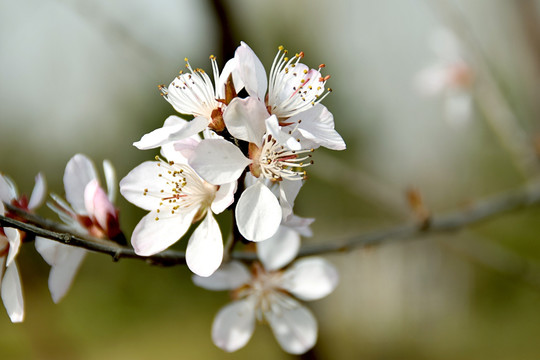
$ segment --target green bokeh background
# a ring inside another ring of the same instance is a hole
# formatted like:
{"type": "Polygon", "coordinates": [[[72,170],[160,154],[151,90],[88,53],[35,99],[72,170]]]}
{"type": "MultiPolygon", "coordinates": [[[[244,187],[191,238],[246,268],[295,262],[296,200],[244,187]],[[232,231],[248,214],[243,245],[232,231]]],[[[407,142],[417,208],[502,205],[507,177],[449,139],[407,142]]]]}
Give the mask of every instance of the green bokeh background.
{"type": "MultiPolygon", "coordinates": [[[[323,102],[335,115],[336,127],[349,146],[346,152],[317,151],[309,179],[299,196],[295,210],[300,216],[315,217],[313,243],[333,241],[413,219],[405,201],[404,190],[412,186],[421,191],[428,207],[436,214],[452,210],[485,196],[520,186],[526,181],[479,111],[463,126],[453,127],[443,119],[441,98],[423,98],[413,90],[414,76],[436,59],[427,42],[430,34],[448,20],[444,8],[458,6],[479,48],[485,55],[509,105],[532,143],[539,126],[540,65],[527,20],[519,1],[491,0],[447,1],[398,0],[370,1],[263,1],[224,0],[232,41],[246,40],[268,69],[279,44],[293,52],[305,51],[305,63],[314,67],[324,61],[334,92],[323,102]]],[[[159,95],[156,85],[169,82],[188,56],[192,65],[210,71],[208,55],[215,53],[223,66],[221,28],[211,1],[184,0],[134,1],[0,0],[0,170],[15,179],[22,193],[30,193],[37,171],[45,173],[51,191],[63,194],[62,176],[66,162],[76,153],[85,153],[99,164],[105,157],[114,163],[119,177],[157,152],[136,150],[131,144],[175,112],[159,95]]],[[[455,233],[326,256],[340,269],[341,281],[333,295],[309,305],[319,319],[319,340],[312,357],[323,359],[536,359],[540,358],[540,290],[517,278],[509,278],[463,254],[469,244],[492,246],[534,260],[539,258],[540,209],[532,207],[455,233]]],[[[23,324],[11,324],[6,314],[0,315],[0,359],[278,359],[295,358],[282,352],[267,326],[258,326],[247,347],[229,355],[212,345],[210,332],[213,316],[229,300],[227,293],[214,293],[193,286],[187,267],[159,268],[134,260],[112,261],[107,255],[89,254],[67,296],[59,305],[52,304],[47,287],[48,267],[35,252],[32,244],[25,244],[18,258],[25,295],[26,318],[23,324]]],[[[123,229],[129,234],[144,212],[119,199],[123,229]]],[[[532,17],[537,17],[540,3],[522,0],[533,9],[532,17]]],[[[220,218],[225,230],[231,216],[220,218]]],[[[174,246],[183,250],[185,240],[174,246]]]]}

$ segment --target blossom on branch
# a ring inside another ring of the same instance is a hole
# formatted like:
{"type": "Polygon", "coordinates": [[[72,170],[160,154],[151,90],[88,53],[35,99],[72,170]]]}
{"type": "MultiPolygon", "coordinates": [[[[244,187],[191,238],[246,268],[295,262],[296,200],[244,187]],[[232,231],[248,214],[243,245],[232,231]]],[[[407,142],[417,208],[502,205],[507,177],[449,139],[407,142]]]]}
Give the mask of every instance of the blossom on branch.
{"type": "MultiPolygon", "coordinates": [[[[67,202],[55,194],[51,194],[53,202],[47,204],[64,222],[76,232],[106,239],[113,239],[120,243],[126,242],[119,226],[118,211],[113,204],[116,196],[116,178],[114,169],[109,161],[104,161],[103,165],[107,188],[107,192],[101,187],[94,164],[89,158],[81,154],[77,154],[70,159],[66,167],[63,179],[67,202]]],[[[38,236],[35,242],[36,249],[51,267],[48,282],[52,298],[55,303],[59,302],[66,294],[88,250],[67,245],[38,236]]]]}
{"type": "Polygon", "coordinates": [[[271,239],[256,244],[262,263],[256,262],[249,269],[239,261],[232,261],[221,266],[212,276],[205,278],[194,275],[193,280],[196,285],[213,291],[231,290],[233,301],[220,310],[214,320],[212,328],[212,339],[215,345],[228,352],[236,351],[246,345],[253,333],[256,321],[267,322],[281,347],[287,352],[293,354],[301,354],[312,348],[316,344],[318,327],[316,320],[310,310],[301,304],[298,300],[308,301],[320,299],[331,293],[337,285],[339,276],[333,265],[320,257],[311,257],[298,260],[285,269],[281,269],[292,259],[296,257],[298,249],[290,246],[290,241],[275,241],[271,239]]]}
{"type": "MultiPolygon", "coordinates": [[[[24,318],[24,302],[22,294],[22,288],[18,269],[15,259],[25,235],[23,231],[8,227],[0,228],[0,277],[1,295],[3,303],[10,318],[13,323],[22,322],[24,318]]],[[[4,203],[11,205],[28,212],[32,212],[42,204],[46,193],[46,185],[44,177],[39,173],[36,177],[35,185],[29,200],[25,195],[19,196],[16,186],[7,176],[0,174],[0,214],[17,219],[19,219],[19,216],[6,210],[4,203]]]]}
{"type": "Polygon", "coordinates": [[[162,147],[162,153],[166,160],[148,161],[136,167],[120,181],[120,191],[127,200],[144,209],[150,211],[138,224],[133,232],[131,241],[136,253],[145,256],[149,256],[164,250],[179,240],[194,222],[202,221],[191,236],[187,245],[186,260],[188,267],[195,273],[202,276],[209,276],[220,266],[223,256],[223,245],[221,232],[218,224],[213,215],[221,213],[233,202],[236,182],[216,186],[204,181],[186,162],[184,157],[172,147],[162,147]]]}

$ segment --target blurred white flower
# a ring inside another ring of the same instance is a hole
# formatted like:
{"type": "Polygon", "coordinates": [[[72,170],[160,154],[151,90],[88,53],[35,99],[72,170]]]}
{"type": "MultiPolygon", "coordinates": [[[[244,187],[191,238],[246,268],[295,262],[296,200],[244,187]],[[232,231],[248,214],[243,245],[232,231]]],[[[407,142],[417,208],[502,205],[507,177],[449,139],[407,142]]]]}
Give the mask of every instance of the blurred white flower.
{"type": "MultiPolygon", "coordinates": [[[[95,237],[113,239],[121,235],[117,210],[113,204],[116,194],[116,179],[114,170],[110,162],[104,160],[103,164],[108,192],[104,191],[100,185],[95,167],[92,161],[84,155],[78,154],[69,159],[63,178],[67,202],[55,194],[50,194],[54,202],[47,204],[51,209],[56,212],[65,223],[79,233],[88,234],[95,237]]],[[[76,273],[87,253],[85,249],[67,245],[51,240],[37,236],[35,242],[36,249],[51,267],[48,282],[53,301],[57,303],[64,297],[72,283],[76,273]]]]}
{"type": "Polygon", "coordinates": [[[469,120],[472,114],[472,97],[473,71],[465,59],[460,43],[454,34],[449,29],[439,29],[433,33],[431,40],[431,46],[437,57],[435,63],[429,66],[418,73],[415,80],[416,87],[421,94],[428,96],[442,96],[444,101],[444,110],[446,119],[452,124],[459,125],[469,120]]]}
{"type": "MultiPolygon", "coordinates": [[[[140,207],[150,211],[138,224],[133,232],[131,242],[137,254],[147,256],[163,251],[180,239],[194,222],[203,220],[190,237],[186,252],[186,261],[190,270],[201,276],[209,276],[220,266],[223,256],[223,246],[221,232],[213,214],[220,214],[233,202],[236,185],[235,181],[217,186],[206,182],[188,165],[182,152],[175,149],[174,145],[162,147],[162,154],[168,161],[148,161],[138,166],[120,181],[120,191],[127,200],[140,207]]],[[[188,142],[181,142],[177,145],[186,145],[188,142]]]]}
{"type": "MultiPolygon", "coordinates": [[[[20,278],[15,258],[20,248],[24,233],[16,229],[7,227],[0,228],[0,275],[1,297],[7,312],[10,318],[13,323],[22,322],[24,318],[24,303],[20,278]]],[[[26,211],[32,211],[41,205],[45,197],[46,191],[46,185],[44,177],[40,174],[37,175],[35,185],[30,200],[24,195],[19,196],[16,186],[11,179],[0,173],[0,214],[17,218],[17,214],[10,214],[5,208],[4,203],[11,205],[26,211]]]]}
{"type": "Polygon", "coordinates": [[[214,320],[212,328],[212,341],[220,348],[229,352],[235,351],[245,346],[253,334],[256,320],[268,322],[280,346],[287,352],[293,354],[301,354],[313,347],[316,342],[318,327],[313,313],[295,299],[306,301],[316,300],[325,297],[334,290],[338,282],[338,271],[327,261],[318,257],[300,259],[284,270],[279,270],[297,255],[298,249],[290,246],[290,241],[277,242],[272,239],[257,244],[258,248],[261,244],[269,244],[257,250],[265,265],[255,262],[250,270],[243,264],[235,260],[223,265],[210,277],[205,278],[193,276],[194,284],[210,290],[231,290],[234,301],[220,310],[214,320]]]}

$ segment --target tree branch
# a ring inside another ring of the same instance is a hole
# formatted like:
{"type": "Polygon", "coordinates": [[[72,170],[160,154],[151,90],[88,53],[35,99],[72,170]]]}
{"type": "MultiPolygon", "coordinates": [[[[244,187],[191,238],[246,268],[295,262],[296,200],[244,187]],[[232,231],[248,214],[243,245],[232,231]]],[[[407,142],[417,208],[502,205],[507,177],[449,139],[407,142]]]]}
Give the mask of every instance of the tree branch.
{"type": "MultiPolygon", "coordinates": [[[[411,223],[374,231],[370,233],[338,241],[333,241],[321,244],[308,244],[301,247],[298,257],[348,251],[358,248],[379,244],[384,242],[423,237],[427,235],[457,231],[464,228],[518,209],[534,206],[540,203],[540,183],[534,183],[515,190],[496,195],[477,202],[463,209],[444,215],[431,217],[429,221],[421,224],[411,223]]],[[[80,247],[91,251],[111,255],[115,262],[122,258],[129,258],[143,260],[150,264],[163,266],[182,265],[186,263],[185,252],[169,250],[147,257],[137,255],[133,249],[119,245],[111,241],[76,233],[66,226],[20,210],[10,205],[5,205],[9,210],[28,222],[24,222],[4,216],[0,216],[0,226],[17,228],[31,235],[44,237],[67,245],[80,247]]],[[[255,253],[243,251],[234,251],[230,257],[237,260],[252,261],[257,259],[255,253]]]]}

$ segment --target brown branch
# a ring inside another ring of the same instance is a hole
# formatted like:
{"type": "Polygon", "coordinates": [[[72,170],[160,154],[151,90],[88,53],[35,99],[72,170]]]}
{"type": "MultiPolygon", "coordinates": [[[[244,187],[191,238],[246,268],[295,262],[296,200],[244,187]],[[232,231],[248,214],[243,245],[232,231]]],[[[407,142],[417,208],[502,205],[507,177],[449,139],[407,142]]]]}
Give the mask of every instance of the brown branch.
{"type": "MultiPolygon", "coordinates": [[[[380,244],[386,242],[423,237],[427,235],[457,231],[467,227],[521,208],[531,207],[540,203],[540,183],[528,184],[516,190],[510,191],[481,200],[463,209],[442,216],[433,216],[427,224],[409,223],[385,229],[381,229],[362,235],[338,241],[332,241],[321,244],[304,245],[300,250],[298,257],[349,251],[358,248],[380,244]]],[[[35,215],[26,213],[10,206],[6,207],[11,211],[15,211],[18,217],[25,218],[26,223],[0,215],[0,226],[17,228],[34,236],[41,236],[62,243],[83,248],[95,252],[111,255],[115,261],[124,258],[129,258],[142,260],[154,265],[168,266],[185,264],[185,252],[169,250],[147,257],[137,255],[131,248],[119,245],[111,241],[92,237],[82,234],[78,234],[64,225],[53,222],[35,215]]],[[[241,251],[231,252],[230,258],[245,261],[256,261],[256,253],[241,251]]]]}

